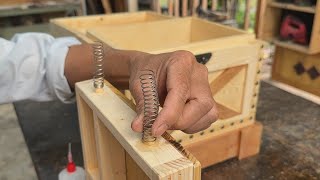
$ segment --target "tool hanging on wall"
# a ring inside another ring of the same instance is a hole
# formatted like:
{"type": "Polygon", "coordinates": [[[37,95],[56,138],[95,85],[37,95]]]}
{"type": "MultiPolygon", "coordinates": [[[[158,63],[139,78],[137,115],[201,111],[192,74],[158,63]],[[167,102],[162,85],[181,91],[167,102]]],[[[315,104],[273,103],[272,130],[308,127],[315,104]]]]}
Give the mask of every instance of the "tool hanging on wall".
{"type": "Polygon", "coordinates": [[[292,15],[287,15],[284,19],[282,23],[280,33],[281,39],[286,40],[291,40],[296,43],[303,44],[307,44],[308,40],[307,39],[307,31],[306,24],[301,20],[297,17],[292,15]]]}
{"type": "Polygon", "coordinates": [[[144,70],[142,75],[140,77],[141,86],[143,95],[144,105],[144,109],[143,107],[144,112],[143,127],[142,141],[148,144],[152,144],[156,141],[156,137],[152,136],[152,126],[158,115],[159,107],[159,100],[157,91],[157,87],[154,72],[151,70],[144,70]]]}

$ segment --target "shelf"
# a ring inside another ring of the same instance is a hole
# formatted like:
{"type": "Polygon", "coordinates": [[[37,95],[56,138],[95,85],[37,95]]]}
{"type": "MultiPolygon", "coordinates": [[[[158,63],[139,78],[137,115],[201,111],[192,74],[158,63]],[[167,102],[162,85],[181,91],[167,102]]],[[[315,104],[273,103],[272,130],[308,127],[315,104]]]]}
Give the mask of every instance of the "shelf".
{"type": "Polygon", "coordinates": [[[294,43],[290,41],[281,41],[277,39],[275,39],[272,41],[275,45],[286,48],[293,50],[294,50],[307,54],[309,51],[309,47],[306,45],[302,45],[294,43]]]}
{"type": "Polygon", "coordinates": [[[27,15],[41,14],[45,14],[57,12],[74,11],[81,9],[81,8],[80,4],[76,3],[64,3],[66,4],[47,5],[46,6],[30,7],[25,9],[21,7],[17,7],[10,9],[0,9],[0,15],[1,19],[3,17],[20,16],[27,15]]]}
{"type": "Polygon", "coordinates": [[[1,27],[0,30],[0,37],[7,39],[11,39],[16,33],[33,32],[39,32],[48,33],[50,32],[49,27],[49,23],[45,23],[41,24],[25,25],[24,26],[6,27],[1,27]]]}
{"type": "Polygon", "coordinates": [[[311,7],[303,6],[298,6],[291,3],[285,3],[275,2],[271,2],[270,1],[269,6],[277,8],[286,9],[296,11],[308,13],[315,14],[316,10],[315,6],[309,6],[311,7]]]}

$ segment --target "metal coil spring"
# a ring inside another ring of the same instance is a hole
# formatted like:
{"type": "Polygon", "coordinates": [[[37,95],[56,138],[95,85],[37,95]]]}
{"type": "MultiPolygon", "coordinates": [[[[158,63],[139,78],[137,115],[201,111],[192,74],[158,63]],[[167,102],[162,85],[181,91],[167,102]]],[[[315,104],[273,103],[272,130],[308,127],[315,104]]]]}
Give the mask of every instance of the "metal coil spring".
{"type": "Polygon", "coordinates": [[[103,44],[100,42],[96,42],[92,45],[93,49],[94,61],[95,66],[94,77],[93,75],[94,87],[97,89],[102,89],[104,85],[104,78],[103,63],[104,57],[103,44]]]}
{"type": "Polygon", "coordinates": [[[159,107],[159,101],[158,97],[157,88],[154,72],[151,70],[144,70],[142,75],[140,77],[141,86],[143,94],[144,106],[143,110],[144,110],[143,128],[142,141],[148,143],[156,141],[156,137],[152,136],[152,126],[158,115],[159,107]]]}

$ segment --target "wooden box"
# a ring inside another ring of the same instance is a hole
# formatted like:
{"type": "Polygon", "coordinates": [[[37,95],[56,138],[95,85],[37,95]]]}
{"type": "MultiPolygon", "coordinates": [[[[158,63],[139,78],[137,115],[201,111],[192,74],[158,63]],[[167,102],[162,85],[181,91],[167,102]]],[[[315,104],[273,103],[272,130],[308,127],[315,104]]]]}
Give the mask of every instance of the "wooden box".
{"type": "Polygon", "coordinates": [[[53,35],[57,37],[66,36],[76,36],[80,41],[85,42],[91,43],[93,40],[87,37],[87,32],[88,28],[101,27],[123,24],[138,23],[152,21],[162,20],[170,18],[169,16],[166,16],[152,12],[146,12],[126,13],[119,13],[108,15],[99,15],[83,16],[67,18],[60,18],[54,19],[50,21],[50,30],[53,35]]]}
{"type": "Polygon", "coordinates": [[[201,167],[199,162],[167,133],[160,137],[154,145],[145,145],[141,140],[141,134],[133,132],[130,125],[132,120],[136,115],[132,102],[127,99],[116,89],[106,82],[103,93],[96,93],[93,87],[93,83],[91,80],[82,82],[76,84],[77,105],[78,109],[85,168],[87,176],[86,180],[145,180],[149,179],[164,180],[194,180],[200,180],[201,176],[201,167]]]}
{"type": "Polygon", "coordinates": [[[277,47],[276,50],[272,72],[272,79],[278,81],[282,82],[314,94],[320,97],[320,54],[311,55],[307,55],[296,51],[280,47],[277,47]]]}
{"type": "Polygon", "coordinates": [[[180,131],[174,131],[170,134],[195,156],[201,163],[203,168],[233,157],[243,158],[258,153],[259,149],[262,126],[255,122],[256,105],[259,88],[259,76],[263,47],[261,42],[256,40],[253,34],[249,34],[243,31],[224,26],[195,18],[181,18],[160,21],[135,24],[130,24],[107,27],[97,27],[89,28],[87,32],[89,37],[93,39],[102,41],[110,45],[115,48],[146,51],[150,53],[160,53],[178,50],[187,50],[193,52],[199,61],[205,63],[209,71],[209,81],[213,96],[217,102],[220,114],[219,120],[206,130],[195,134],[186,134],[180,131]],[[216,156],[211,155],[212,152],[217,152],[216,156]]]}
{"type": "Polygon", "coordinates": [[[274,0],[262,0],[259,2],[257,20],[258,18],[257,29],[257,38],[265,40],[270,41],[274,43],[278,46],[301,52],[307,54],[313,54],[320,53],[320,3],[318,0],[316,6],[306,7],[308,6],[298,6],[293,4],[287,3],[281,3],[274,0]],[[308,19],[310,28],[310,42],[306,45],[302,45],[286,41],[280,41],[279,39],[280,29],[284,11],[292,13],[301,18],[308,19]]]}

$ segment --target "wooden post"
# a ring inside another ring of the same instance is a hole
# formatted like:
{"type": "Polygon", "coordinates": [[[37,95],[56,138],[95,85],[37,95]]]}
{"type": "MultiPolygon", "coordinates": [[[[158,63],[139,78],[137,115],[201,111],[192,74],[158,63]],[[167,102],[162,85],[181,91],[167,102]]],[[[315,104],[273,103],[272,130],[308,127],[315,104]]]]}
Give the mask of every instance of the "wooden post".
{"type": "Polygon", "coordinates": [[[168,13],[171,17],[173,14],[173,0],[168,0],[168,13]]]}
{"type": "Polygon", "coordinates": [[[218,7],[218,0],[212,0],[212,4],[211,9],[212,11],[216,11],[218,7]]]}
{"type": "Polygon", "coordinates": [[[193,0],[192,7],[192,14],[193,16],[197,16],[197,11],[196,13],[197,8],[199,5],[199,0],[193,0]]]}
{"type": "Polygon", "coordinates": [[[181,0],[175,0],[174,5],[174,9],[175,9],[174,13],[175,17],[179,17],[180,11],[180,2],[179,1],[181,0]]]}
{"type": "Polygon", "coordinates": [[[250,13],[251,5],[250,7],[251,3],[251,0],[246,0],[246,6],[244,20],[244,30],[248,30],[248,29],[250,25],[250,13]]]}
{"type": "Polygon", "coordinates": [[[188,2],[190,1],[186,0],[182,0],[182,16],[184,17],[188,15],[188,2]]]}
{"type": "Polygon", "coordinates": [[[109,0],[101,0],[102,2],[103,7],[105,12],[105,14],[109,14],[113,12],[112,11],[109,0]]]}
{"type": "Polygon", "coordinates": [[[134,12],[138,11],[138,0],[127,0],[128,13],[129,12],[134,12]]]}
{"type": "Polygon", "coordinates": [[[208,0],[202,0],[202,4],[201,5],[203,10],[207,10],[208,8],[208,0]]]}

